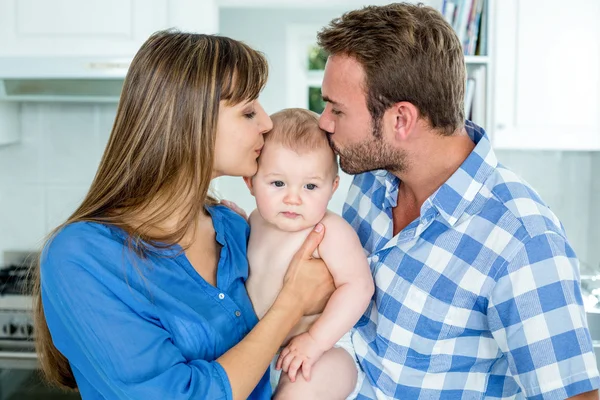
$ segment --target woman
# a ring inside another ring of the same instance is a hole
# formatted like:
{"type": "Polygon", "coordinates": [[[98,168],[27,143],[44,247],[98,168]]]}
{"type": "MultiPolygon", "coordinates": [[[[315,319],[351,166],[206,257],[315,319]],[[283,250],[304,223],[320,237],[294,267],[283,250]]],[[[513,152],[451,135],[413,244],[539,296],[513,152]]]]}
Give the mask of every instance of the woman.
{"type": "Polygon", "coordinates": [[[111,137],[89,192],[76,212],[52,234],[40,257],[35,294],[36,341],[43,370],[51,381],[79,390],[84,399],[270,399],[267,368],[278,347],[302,315],[321,310],[334,286],[324,264],[309,257],[323,236],[322,226],[311,234],[290,265],[284,289],[267,315],[258,323],[244,286],[248,271],[246,252],[248,226],[242,217],[220,205],[208,195],[210,180],[221,175],[249,176],[255,173],[264,133],[271,128],[271,122],[256,98],[267,80],[267,63],[263,56],[240,42],[223,37],[165,31],[152,35],[137,53],[126,77],[111,137]]]}

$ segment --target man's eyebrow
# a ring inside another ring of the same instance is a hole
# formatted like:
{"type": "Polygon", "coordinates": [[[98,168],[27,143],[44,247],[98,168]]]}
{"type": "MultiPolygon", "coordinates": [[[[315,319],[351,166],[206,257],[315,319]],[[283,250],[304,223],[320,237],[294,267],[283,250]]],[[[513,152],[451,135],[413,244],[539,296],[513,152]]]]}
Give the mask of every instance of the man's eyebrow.
{"type": "Polygon", "coordinates": [[[322,97],[323,101],[330,103],[337,106],[343,106],[342,104],[333,100],[327,96],[323,95],[322,97]]]}

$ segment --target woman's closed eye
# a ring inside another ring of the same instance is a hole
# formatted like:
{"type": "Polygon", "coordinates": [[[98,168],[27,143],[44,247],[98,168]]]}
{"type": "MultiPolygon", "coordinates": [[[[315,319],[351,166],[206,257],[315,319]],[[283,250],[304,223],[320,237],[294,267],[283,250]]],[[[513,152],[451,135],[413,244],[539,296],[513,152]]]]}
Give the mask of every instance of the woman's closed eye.
{"type": "Polygon", "coordinates": [[[256,116],[256,112],[255,111],[251,111],[251,112],[244,113],[244,117],[248,119],[252,119],[256,116]]]}

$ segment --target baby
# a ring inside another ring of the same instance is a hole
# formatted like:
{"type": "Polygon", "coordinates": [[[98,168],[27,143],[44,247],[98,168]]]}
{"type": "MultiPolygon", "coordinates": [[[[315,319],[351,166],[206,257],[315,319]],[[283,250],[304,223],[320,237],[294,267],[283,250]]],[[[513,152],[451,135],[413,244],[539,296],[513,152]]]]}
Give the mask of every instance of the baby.
{"type": "Polygon", "coordinates": [[[303,318],[289,335],[280,353],[272,362],[272,383],[276,388],[283,369],[293,384],[287,385],[286,392],[276,392],[276,397],[291,399],[335,399],[354,398],[359,391],[362,378],[350,339],[349,332],[368,306],[374,291],[374,286],[369,265],[358,237],[350,225],[338,215],[327,210],[327,206],[339,183],[337,159],[328,142],[325,132],[318,127],[318,114],[302,109],[286,109],[272,115],[273,129],[265,135],[265,144],[260,155],[258,171],[254,177],[244,179],[256,201],[258,208],[249,217],[251,232],[248,247],[250,271],[246,286],[258,318],[262,318],[281,290],[286,269],[293,256],[315,225],[320,221],[325,227],[324,239],[313,256],[323,258],[333,277],[336,288],[322,314],[303,318]]]}

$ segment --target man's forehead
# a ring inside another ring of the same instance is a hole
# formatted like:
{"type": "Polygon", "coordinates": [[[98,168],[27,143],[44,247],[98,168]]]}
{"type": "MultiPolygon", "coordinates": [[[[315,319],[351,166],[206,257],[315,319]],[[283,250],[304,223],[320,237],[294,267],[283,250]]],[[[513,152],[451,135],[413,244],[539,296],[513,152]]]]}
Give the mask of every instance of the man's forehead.
{"type": "Polygon", "coordinates": [[[334,93],[326,93],[335,88],[336,90],[347,89],[353,90],[360,87],[365,77],[364,70],[361,64],[353,58],[339,55],[341,56],[331,56],[326,64],[323,81],[322,90],[325,94],[330,96],[334,93]]]}

